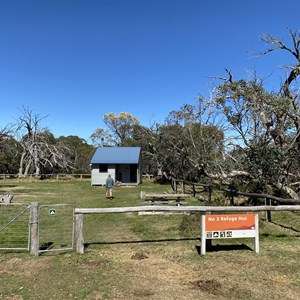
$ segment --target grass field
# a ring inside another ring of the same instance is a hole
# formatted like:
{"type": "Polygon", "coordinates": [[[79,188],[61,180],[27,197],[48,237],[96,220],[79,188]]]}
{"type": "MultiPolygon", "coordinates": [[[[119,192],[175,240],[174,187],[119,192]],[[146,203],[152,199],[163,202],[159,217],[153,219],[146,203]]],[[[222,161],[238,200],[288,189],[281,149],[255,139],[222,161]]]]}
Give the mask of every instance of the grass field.
{"type": "MultiPolygon", "coordinates": [[[[272,213],[272,222],[264,222],[264,215],[260,214],[260,254],[254,254],[252,239],[225,240],[213,241],[213,248],[204,257],[198,254],[200,227],[197,215],[155,215],[139,216],[135,214],[117,214],[84,216],[84,235],[87,246],[83,255],[79,255],[71,251],[47,252],[38,256],[31,256],[28,252],[0,251],[0,299],[18,300],[23,299],[113,299],[300,299],[300,214],[289,212],[272,213]]],[[[0,191],[14,193],[13,202],[22,202],[26,203],[37,202],[41,205],[61,203],[72,205],[79,208],[129,206],[145,205],[140,198],[140,191],[153,192],[170,192],[170,186],[145,182],[137,187],[114,187],[114,200],[105,199],[104,187],[90,187],[90,180],[58,181],[7,181],[0,181],[0,191]]],[[[192,198],[187,201],[192,205],[202,205],[198,200],[192,198]]]]}

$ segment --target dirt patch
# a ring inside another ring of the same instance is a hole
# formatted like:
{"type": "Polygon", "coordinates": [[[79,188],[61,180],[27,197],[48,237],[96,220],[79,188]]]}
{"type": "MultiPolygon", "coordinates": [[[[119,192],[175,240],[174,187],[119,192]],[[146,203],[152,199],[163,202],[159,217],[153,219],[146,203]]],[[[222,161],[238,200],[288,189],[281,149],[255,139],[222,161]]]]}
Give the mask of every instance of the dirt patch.
{"type": "MultiPolygon", "coordinates": [[[[123,288],[116,291],[111,290],[111,299],[130,299],[134,300],[143,299],[149,299],[153,300],[162,299],[180,299],[184,300],[197,298],[199,294],[199,290],[191,289],[190,282],[197,277],[195,273],[183,264],[174,260],[169,260],[162,251],[152,252],[149,254],[148,250],[142,251],[134,251],[129,255],[127,255],[129,249],[122,248],[121,254],[119,249],[117,265],[119,267],[112,268],[115,272],[115,276],[121,279],[120,284],[123,288]]],[[[112,266],[116,262],[112,257],[112,266]]],[[[133,245],[132,244],[132,248],[138,247],[133,245]]]]}
{"type": "Polygon", "coordinates": [[[136,253],[131,256],[131,259],[136,260],[141,260],[149,258],[149,256],[141,252],[142,253],[136,253]]]}
{"type": "Polygon", "coordinates": [[[230,288],[227,293],[228,297],[244,299],[251,299],[252,295],[252,294],[251,290],[248,290],[242,287],[241,289],[239,286],[238,284],[238,286],[230,288]]]}
{"type": "Polygon", "coordinates": [[[5,262],[0,265],[0,277],[4,276],[14,265],[20,263],[18,262],[23,261],[19,258],[13,258],[5,262]]]}
{"type": "Polygon", "coordinates": [[[85,260],[76,262],[80,265],[80,266],[92,268],[96,268],[103,267],[108,264],[109,261],[104,259],[102,260],[85,260]]]}
{"type": "Polygon", "coordinates": [[[14,296],[6,298],[6,300],[23,300],[23,297],[18,295],[14,295],[14,296]]]}
{"type": "Polygon", "coordinates": [[[136,290],[134,291],[133,292],[133,296],[140,298],[152,297],[155,293],[149,290],[136,290]]]}
{"type": "Polygon", "coordinates": [[[202,291],[203,292],[212,294],[216,295],[219,294],[220,291],[222,287],[221,283],[213,279],[211,280],[199,280],[192,282],[191,283],[194,289],[198,289],[202,291]]]}
{"type": "Polygon", "coordinates": [[[25,260],[19,259],[14,265],[18,271],[13,270],[12,273],[30,277],[30,276],[34,276],[40,272],[47,269],[49,266],[50,261],[54,258],[51,257],[41,257],[32,259],[28,260],[25,260]]]}

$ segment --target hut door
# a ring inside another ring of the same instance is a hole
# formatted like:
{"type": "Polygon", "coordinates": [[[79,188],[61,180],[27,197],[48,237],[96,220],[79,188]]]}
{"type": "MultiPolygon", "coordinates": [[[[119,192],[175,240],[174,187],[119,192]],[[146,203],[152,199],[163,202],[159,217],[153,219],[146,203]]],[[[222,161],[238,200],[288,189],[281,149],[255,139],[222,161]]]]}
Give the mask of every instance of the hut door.
{"type": "Polygon", "coordinates": [[[133,164],[135,165],[130,165],[130,182],[132,183],[136,183],[137,181],[137,165],[133,164]]]}

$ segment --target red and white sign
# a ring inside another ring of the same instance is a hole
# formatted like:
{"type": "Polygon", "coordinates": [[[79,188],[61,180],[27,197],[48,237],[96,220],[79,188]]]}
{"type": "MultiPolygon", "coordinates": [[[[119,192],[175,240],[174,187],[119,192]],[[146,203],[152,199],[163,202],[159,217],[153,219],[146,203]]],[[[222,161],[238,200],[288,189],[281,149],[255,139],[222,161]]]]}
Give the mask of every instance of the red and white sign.
{"type": "Polygon", "coordinates": [[[254,238],[254,249],[256,253],[259,253],[259,230],[258,226],[259,222],[258,214],[219,214],[215,215],[201,215],[201,255],[205,255],[206,251],[206,240],[230,238],[254,238]]]}
{"type": "Polygon", "coordinates": [[[206,237],[207,239],[230,238],[242,238],[255,237],[255,214],[220,214],[216,215],[205,215],[205,225],[206,237]]]}

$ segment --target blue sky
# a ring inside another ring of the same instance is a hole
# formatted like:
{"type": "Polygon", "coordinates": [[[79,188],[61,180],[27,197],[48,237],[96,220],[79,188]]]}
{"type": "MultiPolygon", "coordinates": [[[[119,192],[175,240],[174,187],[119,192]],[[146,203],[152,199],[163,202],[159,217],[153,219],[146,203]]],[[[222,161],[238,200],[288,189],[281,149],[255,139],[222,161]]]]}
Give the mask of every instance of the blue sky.
{"type": "Polygon", "coordinates": [[[287,28],[300,29],[300,2],[296,0],[251,0],[197,0],[102,0],[97,1],[85,0],[80,1],[72,0],[47,1],[43,0],[0,0],[0,128],[9,123],[14,123],[20,114],[19,108],[25,107],[31,109],[36,114],[48,117],[43,120],[42,126],[47,126],[56,137],[74,135],[87,139],[98,127],[103,128],[103,115],[109,112],[129,112],[139,119],[143,125],[149,126],[153,122],[162,122],[170,111],[179,109],[184,103],[194,103],[196,95],[208,95],[213,80],[208,76],[225,75],[224,68],[230,69],[235,78],[245,77],[247,70],[256,70],[257,76],[268,77],[268,88],[275,89],[281,81],[277,68],[283,64],[289,64],[293,62],[290,57],[273,53],[269,56],[257,58],[252,55],[264,49],[259,37],[263,33],[268,33],[288,41],[287,28]]]}

